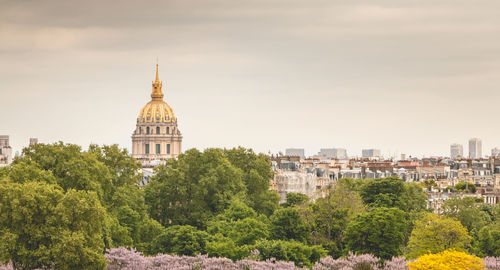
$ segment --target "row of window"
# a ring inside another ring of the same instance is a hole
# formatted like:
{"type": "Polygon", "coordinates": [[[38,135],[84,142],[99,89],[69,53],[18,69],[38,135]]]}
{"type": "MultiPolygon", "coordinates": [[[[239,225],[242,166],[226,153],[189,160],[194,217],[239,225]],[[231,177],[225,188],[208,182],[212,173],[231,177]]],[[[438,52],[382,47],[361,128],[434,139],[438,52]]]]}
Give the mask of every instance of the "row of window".
{"type": "MultiPolygon", "coordinates": [[[[150,127],[147,127],[146,130],[146,134],[161,134],[161,129],[160,127],[156,127],[156,133],[153,133],[154,129],[150,129],[150,127]]],[[[170,134],[170,130],[169,127],[166,127],[166,134],[170,134]]],[[[142,134],[142,127],[139,127],[139,134],[142,134]]]]}
{"type": "MultiPolygon", "coordinates": [[[[145,144],[145,154],[150,154],[150,146],[149,144],[145,144]]],[[[156,154],[161,154],[161,146],[160,144],[156,144],[156,154]]],[[[170,154],[170,144],[167,144],[166,147],[166,154],[170,154]]]]}

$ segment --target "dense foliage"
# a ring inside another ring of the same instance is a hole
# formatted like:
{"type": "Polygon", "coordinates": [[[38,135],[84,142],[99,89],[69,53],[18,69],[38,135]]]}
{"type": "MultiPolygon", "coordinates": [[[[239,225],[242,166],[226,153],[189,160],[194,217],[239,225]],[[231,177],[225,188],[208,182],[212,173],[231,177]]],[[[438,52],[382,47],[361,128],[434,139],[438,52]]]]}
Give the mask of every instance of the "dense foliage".
{"type": "MultiPolygon", "coordinates": [[[[140,166],[126,151],[114,146],[90,146],[86,152],[76,145],[59,143],[50,145],[38,144],[24,149],[22,157],[16,158],[10,166],[0,169],[0,263],[10,263],[16,269],[50,268],[63,269],[87,268],[104,269],[109,261],[109,269],[159,269],[165,265],[212,264],[237,269],[250,265],[264,269],[267,265],[281,269],[293,269],[290,263],[272,261],[293,261],[296,267],[305,267],[317,269],[383,269],[405,269],[406,261],[398,256],[414,258],[430,253],[437,253],[451,248],[480,256],[500,256],[500,208],[479,202],[473,198],[446,200],[443,215],[429,214],[426,209],[426,196],[421,186],[393,177],[374,179],[340,179],[329,186],[326,197],[311,201],[306,195],[294,193],[287,194],[287,201],[280,206],[278,193],[268,189],[273,175],[268,157],[245,148],[225,149],[189,150],[155,169],[154,175],[146,186],[139,185],[141,179],[140,166]],[[144,257],[137,252],[118,247],[132,248],[151,257],[144,257]]],[[[485,264],[490,266],[492,259],[485,260],[485,264]]]]}
{"type": "Polygon", "coordinates": [[[409,252],[408,255],[409,258],[415,258],[428,253],[437,253],[452,248],[461,251],[467,250],[470,246],[471,237],[468,235],[467,231],[460,222],[450,218],[444,217],[429,213],[420,220],[417,221],[411,235],[408,247],[409,252]]]}

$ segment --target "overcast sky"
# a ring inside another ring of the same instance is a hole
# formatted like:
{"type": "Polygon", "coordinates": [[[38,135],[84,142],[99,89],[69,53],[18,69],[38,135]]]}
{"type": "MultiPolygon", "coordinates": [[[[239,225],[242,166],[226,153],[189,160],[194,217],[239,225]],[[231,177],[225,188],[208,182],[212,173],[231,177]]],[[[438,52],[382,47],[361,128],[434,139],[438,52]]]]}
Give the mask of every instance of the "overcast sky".
{"type": "Polygon", "coordinates": [[[302,147],[309,156],[326,147],[344,147],[350,155],[359,155],[362,148],[380,148],[385,155],[400,153],[417,156],[448,155],[450,143],[466,144],[470,137],[483,139],[483,154],[489,154],[491,147],[500,146],[499,104],[500,98],[500,1],[440,0],[276,1],[186,1],[93,1],[0,0],[0,134],[10,135],[15,152],[28,144],[29,137],[38,137],[43,144],[62,140],[87,147],[89,143],[108,144],[118,143],[121,147],[131,148],[131,134],[141,107],[149,101],[156,57],[160,63],[160,77],[166,84],[165,99],[173,108],[179,120],[179,127],[184,136],[183,149],[196,148],[246,146],[260,152],[276,152],[289,147],[302,147]]]}

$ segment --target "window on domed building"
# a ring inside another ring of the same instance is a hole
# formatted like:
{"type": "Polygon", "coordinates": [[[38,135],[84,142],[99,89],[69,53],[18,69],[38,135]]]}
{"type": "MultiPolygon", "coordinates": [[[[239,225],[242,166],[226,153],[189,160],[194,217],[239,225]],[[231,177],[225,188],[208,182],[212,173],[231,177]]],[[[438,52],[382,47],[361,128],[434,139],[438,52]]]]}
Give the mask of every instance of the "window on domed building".
{"type": "Polygon", "coordinates": [[[149,154],[150,150],[149,152],[149,144],[145,144],[145,154],[149,154]]]}
{"type": "Polygon", "coordinates": [[[156,144],[156,154],[160,154],[160,144],[156,144]]]}
{"type": "Polygon", "coordinates": [[[167,154],[170,154],[170,144],[167,144],[167,149],[166,150],[167,154]]]}
{"type": "Polygon", "coordinates": [[[156,127],[156,133],[159,134],[160,134],[160,127],[156,127]]]}
{"type": "Polygon", "coordinates": [[[147,127],[146,132],[146,134],[149,134],[150,133],[150,129],[151,128],[147,127]]]}
{"type": "Polygon", "coordinates": [[[139,127],[139,134],[142,134],[142,127],[139,127]]]}
{"type": "Polygon", "coordinates": [[[169,134],[169,127],[166,128],[166,133],[169,134]]]}

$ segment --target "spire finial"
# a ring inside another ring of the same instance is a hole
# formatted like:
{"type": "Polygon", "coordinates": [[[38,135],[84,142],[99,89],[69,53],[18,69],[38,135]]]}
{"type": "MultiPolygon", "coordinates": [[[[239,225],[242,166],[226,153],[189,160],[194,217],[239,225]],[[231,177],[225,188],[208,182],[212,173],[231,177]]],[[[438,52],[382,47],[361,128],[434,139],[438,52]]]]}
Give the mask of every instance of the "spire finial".
{"type": "Polygon", "coordinates": [[[158,65],[158,58],[157,56],[156,63],[156,77],[155,82],[159,82],[159,78],[158,65]]]}
{"type": "Polygon", "coordinates": [[[156,76],[155,80],[152,84],[153,89],[151,97],[152,97],[152,100],[163,100],[162,85],[161,81],[159,79],[158,63],[158,59],[157,57],[156,66],[156,76]]]}

